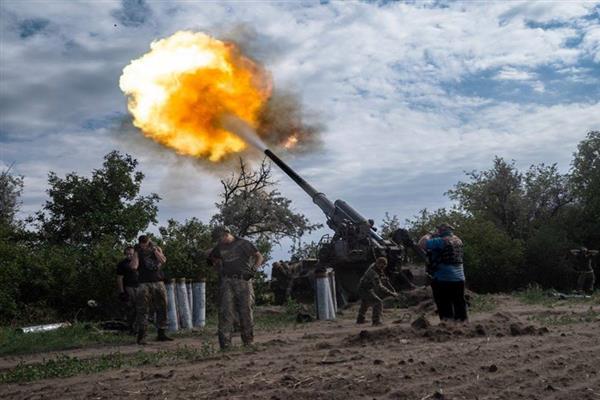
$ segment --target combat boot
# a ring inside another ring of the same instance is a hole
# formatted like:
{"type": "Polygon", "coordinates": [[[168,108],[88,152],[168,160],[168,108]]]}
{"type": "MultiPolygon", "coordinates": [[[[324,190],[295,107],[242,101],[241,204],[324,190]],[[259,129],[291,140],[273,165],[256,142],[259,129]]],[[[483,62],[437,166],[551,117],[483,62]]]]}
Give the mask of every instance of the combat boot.
{"type": "Polygon", "coordinates": [[[222,351],[226,351],[230,348],[231,344],[231,340],[225,337],[225,335],[223,335],[219,334],[219,342],[220,350],[222,351]]]}
{"type": "Polygon", "coordinates": [[[163,329],[159,329],[157,333],[157,341],[173,341],[174,339],[166,335],[165,330],[163,329]]]}
{"type": "Polygon", "coordinates": [[[146,338],[146,334],[145,330],[141,329],[140,329],[137,334],[137,339],[136,341],[138,345],[147,345],[146,338]]]}

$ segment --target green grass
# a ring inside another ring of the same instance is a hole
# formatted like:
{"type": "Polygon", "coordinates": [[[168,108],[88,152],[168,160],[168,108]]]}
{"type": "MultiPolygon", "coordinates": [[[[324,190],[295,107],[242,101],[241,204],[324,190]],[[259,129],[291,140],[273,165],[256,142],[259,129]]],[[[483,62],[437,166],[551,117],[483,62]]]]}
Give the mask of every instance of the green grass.
{"type": "Polygon", "coordinates": [[[91,346],[125,344],[134,342],[133,337],[122,334],[117,334],[100,332],[91,324],[78,323],[71,326],[47,332],[25,333],[18,332],[14,328],[6,327],[0,328],[0,356],[35,353],[51,351],[64,350],[87,347],[91,346]]]}
{"type": "Polygon", "coordinates": [[[554,290],[546,290],[534,285],[513,294],[520,301],[525,304],[534,305],[542,305],[551,307],[555,305],[570,304],[588,304],[592,305],[596,304],[600,304],[600,292],[596,291],[589,299],[581,298],[569,298],[563,299],[553,296],[554,290]]]}
{"type": "Polygon", "coordinates": [[[528,320],[537,322],[545,326],[550,326],[567,325],[580,323],[593,322],[600,321],[600,312],[595,311],[591,308],[585,312],[581,313],[576,313],[553,315],[535,315],[528,317],[528,320]]]}
{"type": "MultiPolygon", "coordinates": [[[[10,327],[0,327],[0,356],[28,354],[103,346],[135,344],[135,337],[121,333],[115,333],[99,330],[95,324],[87,323],[77,323],[69,327],[61,328],[54,331],[23,334],[10,327]]],[[[300,306],[294,303],[290,303],[285,307],[283,312],[277,314],[257,315],[255,322],[256,330],[266,330],[282,328],[294,324],[297,312],[300,306]]],[[[177,338],[190,337],[197,337],[209,340],[214,339],[217,322],[216,314],[207,315],[206,327],[198,331],[183,331],[173,335],[177,338]]],[[[153,336],[153,331],[148,333],[153,336]]]]}
{"type": "MultiPolygon", "coordinates": [[[[175,350],[166,350],[154,352],[141,351],[130,354],[115,352],[92,358],[83,359],[64,355],[38,363],[22,364],[0,373],[0,384],[28,382],[41,379],[60,378],[83,374],[93,374],[112,369],[135,367],[146,365],[160,366],[173,364],[184,361],[191,362],[201,360],[217,353],[215,333],[217,322],[216,316],[210,315],[207,319],[206,327],[198,332],[182,332],[172,336],[179,337],[198,337],[205,338],[201,348],[181,347],[175,350]]],[[[135,338],[122,334],[103,333],[89,328],[89,324],[78,324],[54,331],[27,334],[17,333],[14,329],[0,328],[0,355],[10,355],[32,353],[116,344],[133,344],[135,338]]],[[[270,330],[280,328],[294,324],[298,305],[290,304],[280,313],[258,315],[255,321],[256,330],[270,330]]],[[[243,348],[243,351],[255,351],[257,347],[243,348]]],[[[234,347],[229,351],[237,351],[238,347],[234,347]]]]}
{"type": "Polygon", "coordinates": [[[284,327],[296,324],[296,318],[299,312],[308,313],[304,306],[289,298],[288,301],[283,307],[282,313],[275,314],[257,315],[255,319],[255,328],[258,330],[267,330],[284,327]]]}
{"type": "Polygon", "coordinates": [[[470,300],[470,306],[469,311],[475,313],[489,312],[494,311],[497,307],[497,301],[493,296],[489,295],[483,295],[475,294],[470,300]]]}
{"type": "MultiPolygon", "coordinates": [[[[78,323],[71,326],[47,332],[23,333],[17,331],[13,328],[5,327],[0,327],[0,356],[29,354],[85,348],[116,345],[126,345],[135,343],[135,337],[119,332],[102,331],[97,329],[96,325],[88,323],[78,323]]],[[[199,331],[182,331],[172,335],[177,338],[192,337],[209,337],[206,328],[199,331]]],[[[154,328],[149,327],[149,336],[154,335],[154,328]]],[[[212,325],[216,326],[215,322],[211,321],[212,325]]]]}
{"type": "Polygon", "coordinates": [[[132,354],[112,353],[95,358],[83,359],[64,355],[42,362],[25,365],[21,364],[0,374],[0,384],[29,382],[42,379],[55,378],[63,378],[83,374],[92,374],[114,369],[145,366],[143,365],[158,366],[175,364],[179,362],[192,362],[201,360],[216,354],[215,347],[205,342],[201,348],[180,347],[175,350],[166,350],[154,352],[147,352],[141,351],[132,354]]]}

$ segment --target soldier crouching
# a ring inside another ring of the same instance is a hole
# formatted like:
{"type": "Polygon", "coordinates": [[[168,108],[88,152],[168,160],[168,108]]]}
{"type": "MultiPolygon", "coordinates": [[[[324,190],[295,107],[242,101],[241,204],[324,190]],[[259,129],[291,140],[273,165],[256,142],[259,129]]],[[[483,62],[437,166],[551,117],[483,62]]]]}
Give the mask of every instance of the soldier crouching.
{"type": "Polygon", "coordinates": [[[385,286],[382,281],[383,276],[388,260],[384,257],[379,257],[367,270],[361,278],[359,282],[358,292],[360,297],[361,302],[356,323],[361,324],[366,322],[366,314],[369,308],[372,307],[372,324],[375,326],[382,324],[383,301],[381,296],[386,297],[387,295],[395,297],[399,295],[385,286]]]}

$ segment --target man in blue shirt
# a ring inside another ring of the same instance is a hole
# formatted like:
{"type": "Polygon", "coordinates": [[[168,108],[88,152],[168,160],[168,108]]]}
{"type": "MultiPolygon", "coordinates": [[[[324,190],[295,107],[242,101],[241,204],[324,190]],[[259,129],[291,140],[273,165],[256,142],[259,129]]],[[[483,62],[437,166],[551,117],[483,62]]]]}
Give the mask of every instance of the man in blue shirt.
{"type": "Polygon", "coordinates": [[[450,225],[445,223],[438,226],[436,235],[427,234],[420,239],[419,246],[430,254],[433,266],[431,285],[440,320],[468,321],[467,308],[465,297],[465,278],[463,266],[463,244],[460,238],[453,234],[454,228],[450,225]]]}

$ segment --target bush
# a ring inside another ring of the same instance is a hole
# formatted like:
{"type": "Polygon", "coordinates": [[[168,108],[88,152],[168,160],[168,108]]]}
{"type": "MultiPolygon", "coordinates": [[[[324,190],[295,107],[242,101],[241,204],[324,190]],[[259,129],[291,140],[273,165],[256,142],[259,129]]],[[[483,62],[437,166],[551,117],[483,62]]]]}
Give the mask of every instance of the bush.
{"type": "Polygon", "coordinates": [[[522,281],[522,267],[524,260],[524,249],[523,244],[520,240],[512,239],[506,233],[495,226],[492,222],[472,218],[465,220],[457,234],[463,240],[465,257],[464,264],[467,283],[470,288],[479,292],[489,292],[508,291],[519,285],[522,281]]]}
{"type": "Polygon", "coordinates": [[[535,282],[546,288],[550,287],[562,290],[566,290],[575,286],[576,275],[567,258],[568,251],[576,245],[567,238],[565,230],[558,226],[548,225],[540,228],[527,242],[526,259],[527,260],[525,272],[528,282],[535,282]]]}

